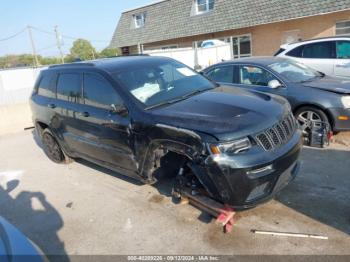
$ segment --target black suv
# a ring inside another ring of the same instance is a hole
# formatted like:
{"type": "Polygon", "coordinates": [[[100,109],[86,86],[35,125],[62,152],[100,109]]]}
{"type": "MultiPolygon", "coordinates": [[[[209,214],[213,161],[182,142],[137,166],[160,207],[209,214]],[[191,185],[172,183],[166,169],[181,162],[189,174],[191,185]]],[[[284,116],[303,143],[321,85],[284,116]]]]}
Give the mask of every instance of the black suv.
{"type": "Polygon", "coordinates": [[[299,165],[297,160],[301,149],[301,133],[291,112],[290,106],[284,98],[273,95],[216,85],[186,66],[170,58],[141,56],[131,56],[54,66],[41,72],[30,100],[34,123],[42,142],[44,151],[52,161],[59,163],[72,158],[82,158],[150,184],[155,183],[161,173],[171,176],[186,178],[188,183],[175,183],[174,192],[181,192],[182,187],[195,187],[203,190],[197,190],[217,201],[238,209],[249,208],[269,199],[293,179],[297,173],[299,165]]]}

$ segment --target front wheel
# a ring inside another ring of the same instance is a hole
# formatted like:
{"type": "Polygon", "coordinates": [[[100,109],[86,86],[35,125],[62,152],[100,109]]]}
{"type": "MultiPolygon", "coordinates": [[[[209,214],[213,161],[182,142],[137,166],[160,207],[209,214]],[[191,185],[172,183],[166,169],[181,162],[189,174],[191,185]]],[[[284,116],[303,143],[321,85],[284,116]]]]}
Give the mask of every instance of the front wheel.
{"type": "Polygon", "coordinates": [[[295,116],[302,130],[305,137],[309,137],[309,134],[310,136],[312,130],[313,124],[317,127],[321,127],[322,123],[330,124],[329,120],[326,114],[321,110],[317,108],[311,107],[302,107],[295,112],[295,116]]]}

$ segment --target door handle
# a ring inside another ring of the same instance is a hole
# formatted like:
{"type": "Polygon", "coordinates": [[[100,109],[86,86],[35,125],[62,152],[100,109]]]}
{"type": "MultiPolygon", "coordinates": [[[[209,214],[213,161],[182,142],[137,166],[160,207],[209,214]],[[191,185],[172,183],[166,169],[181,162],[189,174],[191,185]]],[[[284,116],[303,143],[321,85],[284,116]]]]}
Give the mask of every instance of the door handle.
{"type": "Polygon", "coordinates": [[[85,117],[89,117],[89,113],[87,112],[82,112],[80,113],[79,114],[79,115],[85,117]]]}
{"type": "Polygon", "coordinates": [[[54,104],[48,104],[47,106],[52,109],[56,108],[56,105],[54,104]]]}

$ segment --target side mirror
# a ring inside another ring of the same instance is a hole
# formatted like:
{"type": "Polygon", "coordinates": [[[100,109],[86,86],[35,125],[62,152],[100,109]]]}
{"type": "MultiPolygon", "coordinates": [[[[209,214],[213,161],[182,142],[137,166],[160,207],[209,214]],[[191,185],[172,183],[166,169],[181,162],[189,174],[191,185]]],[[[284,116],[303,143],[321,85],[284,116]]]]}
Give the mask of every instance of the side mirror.
{"type": "Polygon", "coordinates": [[[268,87],[273,88],[271,89],[276,89],[283,86],[282,85],[278,80],[277,80],[275,79],[268,82],[268,87]]]}
{"type": "Polygon", "coordinates": [[[117,106],[115,104],[111,104],[111,112],[122,116],[124,117],[128,115],[128,110],[125,106],[125,105],[122,104],[117,106]]]}

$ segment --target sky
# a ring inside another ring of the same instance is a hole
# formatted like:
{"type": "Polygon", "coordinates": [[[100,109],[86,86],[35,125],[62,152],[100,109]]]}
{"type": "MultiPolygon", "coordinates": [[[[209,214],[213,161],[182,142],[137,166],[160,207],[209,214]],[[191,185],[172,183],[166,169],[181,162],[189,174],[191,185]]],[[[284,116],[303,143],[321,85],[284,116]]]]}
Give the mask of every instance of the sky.
{"type": "MultiPolygon", "coordinates": [[[[8,54],[13,54],[32,53],[28,32],[24,31],[17,36],[9,40],[2,40],[20,32],[29,25],[33,28],[32,32],[35,45],[38,54],[46,56],[58,56],[59,52],[56,46],[56,41],[54,33],[54,27],[58,25],[58,30],[61,35],[76,38],[81,38],[89,40],[97,50],[101,50],[109,44],[122,12],[127,10],[154,2],[154,0],[0,0],[0,56],[8,54]]],[[[72,45],[73,39],[63,38],[63,50],[66,55],[72,45]]]]}

